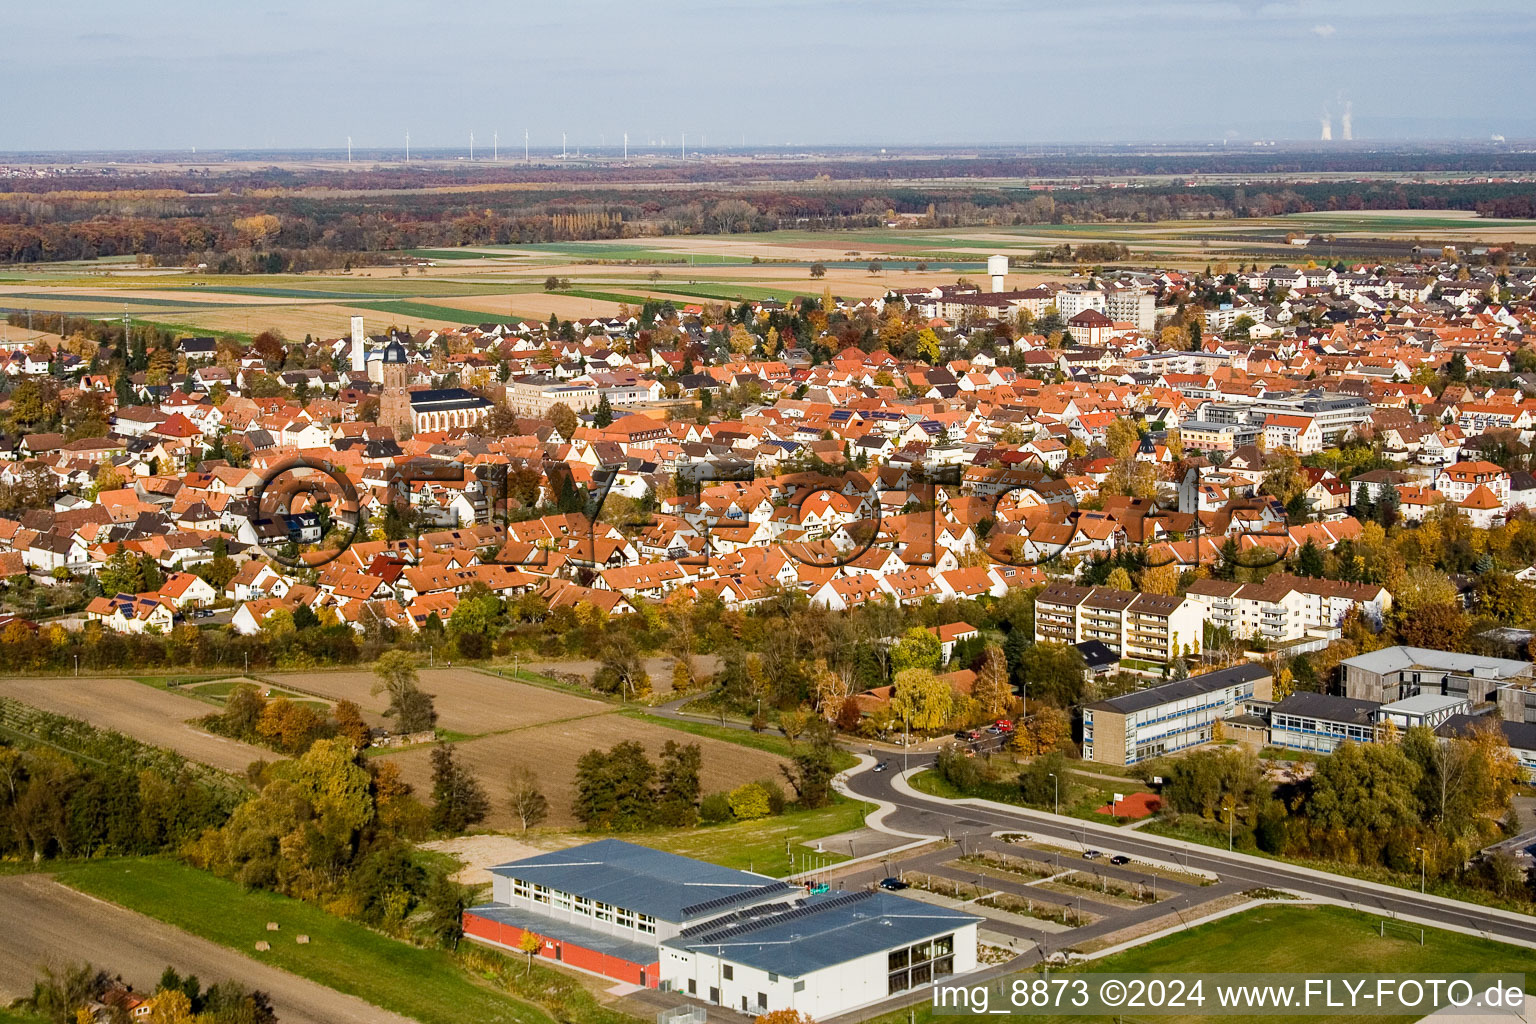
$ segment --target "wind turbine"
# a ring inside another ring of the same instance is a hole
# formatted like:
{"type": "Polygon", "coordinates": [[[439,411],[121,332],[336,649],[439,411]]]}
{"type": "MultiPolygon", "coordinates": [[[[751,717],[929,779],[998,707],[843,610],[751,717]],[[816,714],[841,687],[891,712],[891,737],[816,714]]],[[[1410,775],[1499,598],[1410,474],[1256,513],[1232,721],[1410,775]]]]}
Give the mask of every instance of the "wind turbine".
{"type": "Polygon", "coordinates": [[[525,164],[529,162],[528,137],[528,131],[525,127],[525,164]]]}
{"type": "Polygon", "coordinates": [[[406,131],[405,136],[405,161],[408,165],[409,161],[410,150],[409,148],[410,138],[409,131],[406,131]]]}
{"type": "Polygon", "coordinates": [[[493,162],[497,162],[499,159],[499,131],[493,131],[493,162]]]}
{"type": "Polygon", "coordinates": [[[566,133],[562,131],[562,160],[567,159],[566,138],[566,133]]]}
{"type": "Polygon", "coordinates": [[[627,132],[625,132],[623,136],[623,158],[626,163],[627,161],[627,132]]]}
{"type": "Polygon", "coordinates": [[[350,134],[347,138],[347,161],[349,165],[352,163],[352,140],[350,134]]]}
{"type": "Polygon", "coordinates": [[[474,155],[474,135],[473,131],[470,131],[469,136],[469,160],[473,163],[474,155]]]}

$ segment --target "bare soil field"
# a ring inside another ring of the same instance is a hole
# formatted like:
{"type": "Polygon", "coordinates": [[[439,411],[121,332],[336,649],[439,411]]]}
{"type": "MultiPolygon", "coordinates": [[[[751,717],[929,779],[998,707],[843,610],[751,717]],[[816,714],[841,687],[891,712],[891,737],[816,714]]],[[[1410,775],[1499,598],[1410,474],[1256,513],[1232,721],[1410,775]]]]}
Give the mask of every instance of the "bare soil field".
{"type": "Polygon", "coordinates": [[[545,833],[535,833],[531,839],[526,841],[519,837],[497,834],[478,834],[422,843],[419,848],[431,851],[446,853],[458,858],[465,865],[452,876],[455,881],[470,886],[491,884],[492,876],[488,869],[501,864],[572,846],[584,841],[582,837],[570,835],[551,836],[545,833]]]}
{"type": "Polygon", "coordinates": [[[207,703],[125,679],[56,677],[52,678],[0,678],[0,694],[50,712],[81,719],[97,727],[111,729],[148,744],[174,750],[190,759],[233,774],[242,774],[251,761],[261,758],[271,760],[277,756],[271,751],[206,732],[188,722],[217,709],[207,703]]]}
{"type": "MultiPolygon", "coordinates": [[[[158,311],[137,314],[145,318],[185,325],[190,329],[199,328],[221,331],[256,333],[265,329],[279,329],[286,337],[302,339],[307,332],[326,338],[345,335],[349,317],[361,314],[369,325],[409,324],[412,329],[423,327],[462,327],[462,321],[397,315],[335,303],[297,303],[289,299],[289,304],[246,308],[204,309],[162,313],[158,311]]],[[[429,301],[447,306],[451,300],[436,298],[429,301]]],[[[66,304],[63,308],[77,308],[66,304]]],[[[122,308],[116,307],[119,316],[122,308]]]]}
{"type": "Polygon", "coordinates": [[[120,974],[139,992],[151,991],[167,964],[175,965],[183,974],[195,974],[205,986],[231,979],[269,994],[280,1020],[289,1024],[410,1024],[409,1019],[255,960],[142,915],[69,889],[45,874],[0,877],[0,904],[6,908],[7,927],[0,930],[0,1004],[30,994],[38,967],[49,963],[57,969],[82,960],[120,974]]]}
{"type": "MultiPolygon", "coordinates": [[[[727,789],[761,778],[782,778],[779,767],[783,760],[775,755],[723,741],[696,736],[615,714],[605,714],[484,737],[457,744],[457,757],[475,773],[491,797],[492,811],[485,824],[492,829],[515,829],[521,826],[507,807],[506,780],[513,765],[525,765],[537,772],[551,811],[545,825],[567,828],[577,823],[570,810],[575,792],[574,774],[579,757],[592,748],[606,749],[626,739],[640,742],[655,761],[667,739],[700,745],[703,760],[702,781],[704,793],[727,789]]],[[[421,795],[431,793],[430,748],[420,748],[386,756],[400,766],[403,775],[421,795]]]]}
{"type": "MultiPolygon", "coordinates": [[[[611,713],[614,705],[463,669],[421,669],[421,690],[434,695],[440,728],[473,735],[519,729],[544,723],[611,713]]],[[[364,710],[365,716],[383,722],[382,713],[388,705],[387,695],[370,693],[378,678],[370,671],[341,671],[294,674],[274,673],[267,677],[280,686],[289,682],[332,699],[352,701],[364,710]]]]}

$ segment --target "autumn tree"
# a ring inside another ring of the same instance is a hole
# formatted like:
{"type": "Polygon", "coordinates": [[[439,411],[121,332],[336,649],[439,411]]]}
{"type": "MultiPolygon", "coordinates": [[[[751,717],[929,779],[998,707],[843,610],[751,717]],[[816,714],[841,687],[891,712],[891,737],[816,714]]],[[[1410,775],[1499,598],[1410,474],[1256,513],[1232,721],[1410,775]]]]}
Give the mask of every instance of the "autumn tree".
{"type": "Polygon", "coordinates": [[[1017,722],[1012,742],[1013,749],[1026,756],[1036,756],[1070,749],[1072,745],[1071,722],[1066,711],[1049,705],[1037,704],[1031,712],[1017,722]]]}
{"type": "Polygon", "coordinates": [[[355,702],[342,700],[335,705],[333,716],[338,735],[350,741],[355,749],[364,749],[370,744],[370,731],[361,714],[361,710],[355,702]]]}
{"type": "Polygon", "coordinates": [[[1009,681],[1006,659],[1002,647],[990,643],[983,651],[982,660],[977,672],[972,694],[974,698],[991,718],[1001,716],[1014,702],[1014,694],[1009,681]]]}
{"type": "Polygon", "coordinates": [[[562,402],[556,402],[549,409],[546,415],[556,430],[562,438],[569,440],[573,437],[577,424],[577,417],[568,405],[562,402]]]}
{"type": "Polygon", "coordinates": [[[544,941],[541,936],[530,930],[525,930],[519,939],[516,948],[527,957],[525,975],[531,974],[531,966],[533,957],[541,951],[544,941]]]}
{"type": "Polygon", "coordinates": [[[1472,621],[1458,603],[1437,603],[1417,607],[1411,615],[1399,615],[1397,623],[1398,637],[1403,644],[1441,650],[1460,651],[1465,649],[1472,621]]]}
{"type": "Polygon", "coordinates": [[[427,731],[434,728],[437,716],[431,695],[422,692],[418,687],[419,676],[410,655],[402,650],[386,651],[375,663],[374,671],[379,681],[372,688],[372,693],[388,692],[390,701],[384,715],[391,718],[398,732],[408,734],[427,731]]]}
{"type": "Polygon", "coordinates": [[[893,646],[891,652],[891,669],[894,674],[910,668],[937,670],[940,666],[942,655],[942,644],[935,633],[921,626],[915,626],[908,629],[893,646]]]}
{"type": "Polygon", "coordinates": [[[542,792],[537,773],[523,765],[514,765],[510,772],[507,787],[507,795],[512,814],[518,818],[524,831],[543,822],[547,817],[549,808],[548,801],[542,792]]]}
{"type": "Polygon", "coordinates": [[[757,1015],[754,1019],[754,1024],[816,1024],[814,1019],[798,1010],[791,1008],[786,1008],[757,1015]]]}
{"type": "Polygon", "coordinates": [[[896,673],[891,700],[891,710],[912,729],[927,731],[941,729],[949,719],[953,708],[953,692],[948,683],[940,679],[928,668],[912,667],[896,673]]]}

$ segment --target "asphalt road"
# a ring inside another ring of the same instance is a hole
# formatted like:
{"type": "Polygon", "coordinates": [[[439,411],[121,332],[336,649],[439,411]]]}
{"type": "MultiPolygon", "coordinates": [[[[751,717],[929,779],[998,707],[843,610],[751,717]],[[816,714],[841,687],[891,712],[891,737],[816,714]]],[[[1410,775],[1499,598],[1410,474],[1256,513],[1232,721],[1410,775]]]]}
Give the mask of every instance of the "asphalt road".
{"type": "MultiPolygon", "coordinates": [[[[1123,828],[1111,834],[1023,808],[1004,810],[965,805],[899,792],[892,782],[903,766],[901,754],[890,755],[891,770],[884,772],[861,771],[846,777],[849,792],[896,806],[884,819],[882,826],[912,834],[959,839],[963,834],[980,836],[1011,827],[1056,840],[1074,849],[1100,849],[1109,855],[1120,854],[1172,863],[1219,874],[1223,883],[1236,883],[1244,889],[1272,887],[1344,902],[1366,912],[1426,919],[1445,925],[1472,929],[1495,939],[1511,939],[1536,944],[1536,919],[1516,920],[1485,912],[1475,905],[1422,898],[1408,889],[1385,893],[1342,876],[1319,877],[1283,864],[1259,865],[1209,847],[1186,849],[1173,841],[1123,828]]],[[[911,754],[909,764],[914,769],[932,764],[933,756],[911,754]]]]}
{"type": "Polygon", "coordinates": [[[298,976],[246,956],[147,917],[65,887],[45,874],[0,877],[0,908],[5,914],[5,927],[0,929],[0,1005],[30,994],[38,967],[47,964],[57,969],[83,961],[121,976],[139,992],[151,992],[167,964],[184,974],[196,974],[204,986],[230,979],[267,993],[282,1024],[414,1024],[408,1019],[298,976]]]}

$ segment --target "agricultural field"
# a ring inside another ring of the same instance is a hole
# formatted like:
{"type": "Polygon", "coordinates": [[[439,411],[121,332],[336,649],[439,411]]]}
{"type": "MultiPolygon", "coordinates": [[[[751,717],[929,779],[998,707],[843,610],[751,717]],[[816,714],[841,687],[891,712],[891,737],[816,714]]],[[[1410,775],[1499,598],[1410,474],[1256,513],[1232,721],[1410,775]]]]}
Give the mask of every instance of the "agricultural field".
{"type": "MultiPolygon", "coordinates": [[[[1272,218],[1128,223],[1109,222],[929,230],[890,228],[829,232],[785,231],[719,236],[691,235],[583,242],[421,249],[400,255],[432,261],[402,274],[397,266],[279,275],[210,275],[174,268],[140,268],[130,261],[33,265],[0,278],[0,310],[61,311],[116,320],[125,314],[173,329],[248,337],[271,328],[291,337],[341,337],[351,316],[362,315],[370,333],[390,327],[449,328],[491,320],[598,317],[655,297],[680,303],[819,296],[825,288],[842,297],[869,297],[894,288],[932,287],[965,275],[982,282],[985,257],[998,252],[1023,259],[1060,243],[1115,242],[1130,247],[1133,261],[1182,268],[1200,267],[1214,260],[1299,262],[1349,256],[1352,242],[1507,243],[1536,241],[1536,221],[1483,219],[1464,211],[1313,212],[1272,218]],[[1293,232],[1332,238],[1327,251],[1290,246],[1284,236],[1293,232]],[[542,283],[550,275],[570,279],[570,289],[545,293],[542,283]],[[815,261],[827,267],[824,279],[810,279],[808,268],[815,261]]],[[[1073,275],[1077,267],[1035,266],[1009,275],[1008,287],[1021,288],[1073,275]]]]}
{"type": "MultiPolygon", "coordinates": [[[[678,731],[617,714],[613,706],[590,702],[600,709],[584,717],[553,721],[464,740],[456,745],[457,757],[472,770],[491,796],[492,810],[485,826],[494,829],[513,829],[519,825],[506,805],[506,782],[511,767],[521,764],[537,771],[550,806],[548,826],[567,829],[578,824],[570,811],[575,794],[576,764],[581,755],[593,748],[607,749],[622,741],[638,741],[655,762],[667,740],[698,744],[702,753],[701,787],[706,794],[765,778],[783,779],[778,767],[785,762],[778,756],[722,740],[682,735],[678,731]]],[[[430,748],[423,747],[380,755],[400,765],[403,777],[422,794],[431,792],[430,748]]]]}
{"type": "MultiPolygon", "coordinates": [[[[762,778],[780,778],[781,754],[707,736],[697,736],[622,712],[620,705],[469,669],[420,669],[420,687],[433,696],[440,728],[456,738],[457,756],[474,771],[491,797],[493,810],[485,825],[493,829],[515,829],[519,825],[505,805],[505,783],[513,765],[527,765],[538,773],[550,805],[549,827],[567,828],[577,823],[571,814],[576,762],[584,752],[632,739],[641,742],[655,760],[667,740],[698,743],[703,753],[703,789],[707,793],[762,778]]],[[[387,697],[371,693],[376,677],[368,670],[276,675],[266,677],[281,687],[286,681],[332,700],[347,699],[358,704],[369,724],[383,724],[387,697]]],[[[430,746],[374,754],[399,764],[407,781],[423,794],[431,791],[430,746]]]]}
{"type": "Polygon", "coordinates": [[[194,697],[120,678],[54,677],[50,678],[0,677],[0,695],[46,711],[79,719],[99,728],[114,730],[146,744],[176,751],[183,757],[232,774],[242,774],[253,760],[274,758],[269,750],[210,733],[189,722],[217,709],[212,705],[194,697]]]}
{"type": "MultiPolygon", "coordinates": [[[[440,729],[471,736],[521,729],[552,722],[586,718],[615,712],[616,707],[605,702],[506,679],[468,669],[419,669],[420,689],[434,696],[440,729]]],[[[343,670],[331,672],[273,673],[265,677],[280,686],[286,682],[333,700],[348,700],[356,703],[371,722],[384,723],[382,713],[388,705],[388,696],[371,692],[379,679],[369,670],[343,670]]]]}
{"type": "MultiPolygon", "coordinates": [[[[38,968],[46,963],[57,968],[84,961],[119,974],[139,991],[151,991],[167,964],[198,977],[205,986],[229,979],[269,993],[280,1019],[287,1024],[406,1024],[409,1019],[252,957],[254,941],[268,938],[264,923],[247,918],[241,941],[232,949],[62,885],[52,875],[38,873],[0,877],[0,901],[7,909],[7,926],[0,934],[0,1005],[29,994],[38,968]]],[[[272,934],[276,963],[311,950],[317,959],[331,960],[342,950],[325,950],[318,933],[308,948],[295,945],[295,931],[272,934]],[[294,954],[278,948],[282,944],[293,948],[294,954]]],[[[103,864],[87,870],[86,884],[112,870],[103,864]]],[[[221,914],[202,916],[223,918],[231,907],[221,902],[221,914]]]]}
{"type": "MultiPolygon", "coordinates": [[[[244,972],[213,970],[205,980],[232,975],[271,992],[283,1024],[295,1021],[384,1021],[401,1024],[408,1018],[427,1024],[456,1024],[468,1020],[493,1024],[549,1024],[550,1018],[535,1007],[517,1001],[473,980],[455,964],[449,952],[416,947],[326,913],[318,907],[262,890],[246,890],[236,884],[168,859],[98,860],[64,868],[57,876],[67,886],[138,913],[130,914],[82,897],[92,915],[120,916],[151,926],[177,936],[184,947],[222,951],[244,972]],[[309,1018],[291,1010],[282,996],[305,987],[329,992],[336,1001],[364,1008],[362,1016],[334,1016],[326,1012],[309,1018]],[[255,941],[271,939],[270,952],[253,952],[255,941]],[[308,945],[294,942],[299,933],[311,936],[308,945]],[[267,921],[280,925],[276,933],[266,931],[267,921]],[[390,1013],[362,1004],[363,997],[390,1013]]],[[[104,928],[99,917],[78,921],[75,932],[111,931],[118,947],[139,941],[136,927],[104,928]]],[[[155,975],[165,963],[182,963],[176,955],[159,955],[155,975]]]]}

